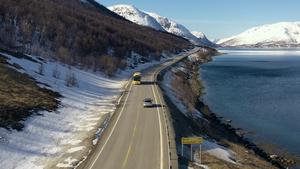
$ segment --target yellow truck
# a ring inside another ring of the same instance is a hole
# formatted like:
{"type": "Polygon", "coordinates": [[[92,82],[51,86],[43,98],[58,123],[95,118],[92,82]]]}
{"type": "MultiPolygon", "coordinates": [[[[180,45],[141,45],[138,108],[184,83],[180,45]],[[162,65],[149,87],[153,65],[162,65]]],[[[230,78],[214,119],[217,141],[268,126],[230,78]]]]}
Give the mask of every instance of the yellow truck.
{"type": "Polygon", "coordinates": [[[138,85],[142,84],[141,83],[141,73],[139,72],[135,72],[133,75],[133,84],[138,85]]]}

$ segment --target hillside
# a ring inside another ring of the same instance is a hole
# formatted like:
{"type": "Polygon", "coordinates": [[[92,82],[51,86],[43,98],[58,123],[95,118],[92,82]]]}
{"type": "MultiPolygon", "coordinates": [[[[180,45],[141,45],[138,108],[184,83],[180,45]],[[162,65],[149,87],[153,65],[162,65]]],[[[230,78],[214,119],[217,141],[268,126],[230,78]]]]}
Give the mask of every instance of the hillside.
{"type": "Polygon", "coordinates": [[[245,31],[240,34],[227,38],[219,40],[217,43],[222,46],[225,47],[251,47],[260,48],[269,47],[273,48],[288,47],[300,47],[300,22],[282,22],[278,23],[259,26],[258,26],[245,31]]]}
{"type": "Polygon", "coordinates": [[[121,93],[126,92],[124,87],[134,72],[143,70],[157,65],[184,54],[184,52],[177,55],[164,55],[160,61],[155,61],[137,65],[134,69],[127,69],[111,79],[101,72],[94,72],[90,70],[82,69],[80,67],[63,64],[57,61],[44,59],[40,57],[26,55],[0,50],[0,119],[1,123],[0,128],[0,168],[44,169],[63,168],[73,168],[86,158],[95,147],[94,147],[102,135],[116,109],[122,104],[120,97],[121,93]],[[3,111],[6,107],[17,109],[14,111],[3,111]],[[12,129],[19,129],[19,131],[12,129]]]}
{"type": "Polygon", "coordinates": [[[112,11],[137,24],[150,27],[154,29],[167,32],[184,38],[189,40],[193,43],[197,45],[202,45],[215,47],[215,44],[211,42],[204,36],[203,38],[194,36],[185,26],[178,23],[170,19],[151,12],[146,12],[139,9],[131,5],[113,5],[115,6],[107,7],[112,11]]]}
{"type": "Polygon", "coordinates": [[[36,113],[43,110],[55,110],[58,106],[59,102],[57,99],[60,95],[57,93],[47,89],[39,87],[36,83],[36,81],[26,74],[18,72],[14,68],[20,69],[20,67],[14,64],[10,64],[6,61],[6,57],[0,53],[0,102],[0,128],[3,127],[8,129],[10,128],[19,130],[23,128],[23,124],[21,123],[24,119],[32,114],[36,113]]]}
{"type": "Polygon", "coordinates": [[[18,51],[24,53],[46,57],[57,59],[65,63],[72,64],[77,64],[84,67],[102,71],[110,68],[110,72],[115,72],[118,68],[127,67],[126,59],[134,52],[150,59],[159,59],[160,55],[163,51],[176,52],[189,47],[189,42],[183,39],[173,35],[153,30],[149,28],[136,25],[113,13],[93,1],[69,0],[62,1],[58,0],[39,0],[17,1],[10,1],[0,0],[0,48],[18,51]]]}

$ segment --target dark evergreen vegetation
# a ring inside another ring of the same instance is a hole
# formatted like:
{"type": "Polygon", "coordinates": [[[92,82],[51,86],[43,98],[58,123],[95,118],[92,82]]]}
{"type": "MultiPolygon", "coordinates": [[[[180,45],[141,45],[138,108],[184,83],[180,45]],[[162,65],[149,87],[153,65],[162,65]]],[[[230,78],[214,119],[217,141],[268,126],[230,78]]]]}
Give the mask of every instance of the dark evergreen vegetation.
{"type": "Polygon", "coordinates": [[[67,64],[75,65],[96,70],[104,71],[109,74],[113,74],[117,69],[126,67],[126,59],[133,51],[144,56],[150,56],[155,59],[159,59],[162,51],[176,52],[189,47],[190,43],[186,40],[171,34],[156,31],[150,28],[137,25],[128,21],[112,12],[94,1],[90,0],[85,3],[79,0],[12,0],[8,1],[4,0],[0,0],[0,48],[57,59],[67,64]],[[108,71],[104,69],[111,69],[108,71]]]}

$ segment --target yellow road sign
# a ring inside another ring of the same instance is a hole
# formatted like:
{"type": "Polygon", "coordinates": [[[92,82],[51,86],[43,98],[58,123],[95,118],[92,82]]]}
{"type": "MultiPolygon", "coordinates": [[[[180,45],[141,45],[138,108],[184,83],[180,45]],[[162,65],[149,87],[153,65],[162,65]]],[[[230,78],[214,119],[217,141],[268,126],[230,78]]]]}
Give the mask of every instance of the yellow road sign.
{"type": "Polygon", "coordinates": [[[202,144],[204,140],[202,137],[182,137],[181,139],[181,143],[184,144],[202,144]]]}

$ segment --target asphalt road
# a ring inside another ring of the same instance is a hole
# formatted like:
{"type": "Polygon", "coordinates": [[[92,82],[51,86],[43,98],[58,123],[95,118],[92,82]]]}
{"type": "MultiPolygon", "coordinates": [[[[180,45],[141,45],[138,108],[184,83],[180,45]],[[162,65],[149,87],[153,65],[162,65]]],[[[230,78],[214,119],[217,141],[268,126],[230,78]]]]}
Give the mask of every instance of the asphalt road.
{"type": "Polygon", "coordinates": [[[91,155],[79,168],[94,169],[166,169],[170,168],[170,162],[168,140],[166,125],[163,113],[163,106],[162,96],[155,82],[157,73],[161,70],[179,60],[187,55],[187,54],[179,56],[164,63],[148,69],[142,72],[142,85],[134,85],[130,82],[127,87],[127,91],[122,98],[122,101],[120,106],[111,120],[110,124],[103,134],[101,139],[91,155]],[[147,97],[152,98],[155,105],[151,108],[143,108],[143,99],[147,97]]]}

